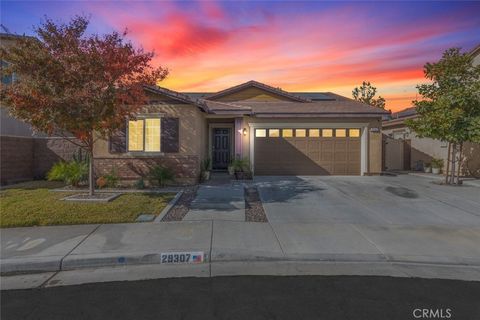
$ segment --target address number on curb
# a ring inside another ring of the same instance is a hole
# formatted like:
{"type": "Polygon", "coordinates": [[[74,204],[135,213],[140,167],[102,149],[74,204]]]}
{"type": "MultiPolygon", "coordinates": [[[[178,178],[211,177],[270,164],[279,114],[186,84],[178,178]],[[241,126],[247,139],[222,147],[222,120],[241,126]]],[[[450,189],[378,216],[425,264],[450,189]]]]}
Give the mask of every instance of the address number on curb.
{"type": "Polygon", "coordinates": [[[166,253],[161,253],[161,263],[164,264],[175,264],[190,263],[195,264],[204,262],[204,253],[202,252],[170,252],[166,253]]]}

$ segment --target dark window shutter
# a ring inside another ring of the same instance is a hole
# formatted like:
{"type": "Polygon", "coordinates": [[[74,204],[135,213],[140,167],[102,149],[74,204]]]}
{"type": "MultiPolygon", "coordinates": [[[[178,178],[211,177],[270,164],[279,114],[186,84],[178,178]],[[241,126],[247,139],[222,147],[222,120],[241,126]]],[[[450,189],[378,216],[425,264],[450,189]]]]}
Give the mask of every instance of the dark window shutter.
{"type": "Polygon", "coordinates": [[[163,117],[161,120],[161,151],[167,153],[175,153],[179,152],[179,118],[171,118],[163,117]]]}
{"type": "Polygon", "coordinates": [[[123,153],[127,152],[127,142],[126,131],[126,127],[123,128],[118,130],[113,134],[111,136],[109,140],[109,149],[110,153],[123,153]]]}

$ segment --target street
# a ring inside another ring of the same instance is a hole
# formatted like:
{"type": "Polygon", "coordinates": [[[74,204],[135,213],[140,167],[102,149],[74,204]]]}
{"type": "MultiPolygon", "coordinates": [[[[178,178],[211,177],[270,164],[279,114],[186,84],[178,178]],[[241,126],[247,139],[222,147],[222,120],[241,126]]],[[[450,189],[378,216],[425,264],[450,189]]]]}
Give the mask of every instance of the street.
{"type": "Polygon", "coordinates": [[[388,319],[418,319],[423,318],[480,319],[480,282],[472,282],[432,279],[381,277],[338,276],[332,277],[311,276],[307,277],[283,277],[250,276],[242,277],[185,278],[124,282],[99,283],[70,286],[23,290],[1,291],[1,320],[36,319],[177,319],[388,319]]]}

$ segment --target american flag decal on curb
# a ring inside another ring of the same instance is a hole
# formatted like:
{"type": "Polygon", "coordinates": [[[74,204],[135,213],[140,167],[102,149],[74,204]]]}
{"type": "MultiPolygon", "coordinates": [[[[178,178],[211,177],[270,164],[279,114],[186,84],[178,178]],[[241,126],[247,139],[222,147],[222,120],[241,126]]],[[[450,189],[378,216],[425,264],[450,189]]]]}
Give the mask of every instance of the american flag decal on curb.
{"type": "Polygon", "coordinates": [[[203,255],[194,255],[193,254],[192,259],[194,263],[199,263],[203,262],[203,255]]]}

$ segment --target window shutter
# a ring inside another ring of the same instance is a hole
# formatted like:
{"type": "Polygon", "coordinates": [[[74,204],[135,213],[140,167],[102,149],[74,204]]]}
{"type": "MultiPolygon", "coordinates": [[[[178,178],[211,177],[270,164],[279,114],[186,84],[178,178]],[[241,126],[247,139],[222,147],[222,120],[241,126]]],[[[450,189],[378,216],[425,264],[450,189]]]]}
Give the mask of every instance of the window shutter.
{"type": "Polygon", "coordinates": [[[161,151],[167,153],[175,153],[179,152],[179,118],[171,118],[163,117],[161,120],[161,151]]]}
{"type": "Polygon", "coordinates": [[[109,149],[110,153],[124,153],[128,150],[127,149],[127,148],[126,126],[123,128],[118,130],[113,134],[111,136],[109,140],[109,149]]]}

